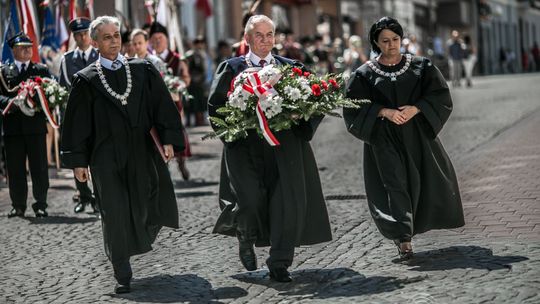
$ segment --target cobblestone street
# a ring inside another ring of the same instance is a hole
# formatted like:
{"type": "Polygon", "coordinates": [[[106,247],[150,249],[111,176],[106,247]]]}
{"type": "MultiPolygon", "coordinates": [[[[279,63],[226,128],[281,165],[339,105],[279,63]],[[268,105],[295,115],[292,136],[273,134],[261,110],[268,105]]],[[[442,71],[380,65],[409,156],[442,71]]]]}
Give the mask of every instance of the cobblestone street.
{"type": "MultiPolygon", "coordinates": [[[[454,112],[440,137],[454,164],[459,179],[467,225],[461,229],[434,231],[419,235],[414,240],[415,258],[407,263],[398,263],[396,247],[378,232],[368,212],[362,174],[362,143],[347,133],[342,120],[328,117],[323,121],[312,143],[318,163],[333,230],[333,241],[315,246],[298,248],[292,268],[294,283],[277,283],[270,281],[265,266],[254,272],[245,272],[237,257],[237,240],[210,233],[219,212],[217,199],[221,145],[218,140],[200,141],[209,128],[188,128],[194,155],[187,163],[193,178],[184,182],[174,165],[169,166],[176,186],[181,229],[163,229],[154,245],[153,252],[132,258],[134,277],[131,294],[115,295],[112,268],[104,253],[100,220],[92,214],[74,214],[71,196],[75,193],[71,171],[50,169],[51,185],[48,198],[49,218],[36,219],[31,210],[32,196],[28,201],[27,217],[7,219],[7,214],[11,208],[8,190],[4,185],[0,190],[0,303],[316,303],[540,303],[540,128],[540,73],[476,78],[474,88],[452,90],[454,112]]],[[[263,248],[256,248],[260,265],[269,253],[263,248]]]]}

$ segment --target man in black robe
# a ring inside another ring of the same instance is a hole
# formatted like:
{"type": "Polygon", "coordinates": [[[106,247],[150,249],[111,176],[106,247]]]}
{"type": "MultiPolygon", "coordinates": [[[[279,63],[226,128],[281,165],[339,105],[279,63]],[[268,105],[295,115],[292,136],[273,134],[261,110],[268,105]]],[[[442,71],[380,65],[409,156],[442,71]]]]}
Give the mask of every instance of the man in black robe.
{"type": "MultiPolygon", "coordinates": [[[[16,103],[10,103],[18,94],[18,87],[21,82],[38,77],[52,77],[44,65],[30,61],[33,55],[32,46],[33,42],[27,35],[21,32],[9,40],[8,44],[12,48],[15,59],[13,63],[1,66],[0,74],[0,113],[9,107],[5,114],[3,124],[3,132],[5,147],[9,192],[13,208],[8,214],[8,217],[23,217],[27,206],[27,195],[28,189],[26,171],[26,159],[28,163],[32,180],[32,190],[35,201],[32,207],[37,217],[45,217],[49,215],[46,211],[47,205],[47,194],[49,183],[47,160],[46,137],[47,130],[45,114],[40,110],[26,109],[26,101],[16,103]]],[[[32,98],[35,104],[39,104],[37,95],[32,98]]]]}
{"type": "MultiPolygon", "coordinates": [[[[87,18],[79,17],[70,21],[69,26],[70,30],[73,34],[74,39],[76,43],[77,48],[64,54],[62,59],[60,73],[60,84],[65,87],[69,92],[74,74],[96,61],[99,55],[96,49],[91,46],[91,40],[89,34],[89,28],[91,21],[87,18]]],[[[80,182],[75,178],[76,187],[79,193],[77,205],[73,208],[75,213],[79,213],[84,212],[86,206],[91,205],[94,211],[97,212],[97,206],[91,190],[88,185],[88,182],[80,182]]]]}
{"type": "Polygon", "coordinates": [[[115,293],[129,292],[132,273],[129,260],[130,256],[149,252],[161,226],[178,228],[178,213],[174,191],[166,163],[174,156],[174,150],[182,150],[184,146],[173,146],[183,143],[181,120],[161,77],[150,62],[137,59],[127,59],[119,53],[121,44],[118,19],[103,15],[92,22],[89,29],[93,45],[99,49],[100,57],[97,61],[76,74],[73,81],[65,116],[62,137],[62,158],[65,166],[73,169],[77,179],[82,182],[87,181],[89,165],[96,189],[102,219],[103,233],[106,254],[112,263],[117,283],[115,293]],[[155,144],[149,132],[154,127],[161,142],[155,144]],[[162,147],[164,154],[160,155],[158,147],[162,147]]]}
{"type": "MultiPolygon", "coordinates": [[[[222,211],[213,232],[237,237],[239,241],[239,254],[241,262],[248,271],[258,269],[253,246],[270,246],[270,255],[266,262],[272,279],[281,282],[288,282],[292,280],[287,269],[292,263],[295,246],[319,243],[331,240],[330,226],[315,159],[309,143],[320,120],[315,119],[308,122],[304,121],[292,129],[274,133],[281,145],[273,147],[257,135],[256,130],[249,130],[247,138],[230,143],[225,142],[222,161],[219,200],[222,211]]],[[[261,66],[265,63],[299,65],[288,58],[272,55],[275,28],[271,19],[262,15],[257,15],[250,18],[246,26],[245,37],[250,47],[250,52],[244,56],[236,57],[221,63],[216,72],[215,78],[210,92],[208,105],[210,116],[219,116],[216,110],[227,103],[227,94],[233,78],[249,66],[261,66]]]]}

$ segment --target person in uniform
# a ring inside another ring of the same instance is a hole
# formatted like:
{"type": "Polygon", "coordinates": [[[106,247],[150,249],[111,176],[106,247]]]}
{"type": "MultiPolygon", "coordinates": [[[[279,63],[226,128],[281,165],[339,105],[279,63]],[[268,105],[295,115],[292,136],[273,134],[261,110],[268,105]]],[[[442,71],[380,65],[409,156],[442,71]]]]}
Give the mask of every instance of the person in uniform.
{"type": "MultiPolygon", "coordinates": [[[[308,121],[303,121],[292,129],[274,133],[281,145],[272,147],[257,134],[256,130],[249,130],[247,138],[225,143],[222,158],[219,197],[220,206],[222,211],[214,228],[214,233],[237,237],[239,242],[239,257],[244,267],[250,271],[258,269],[254,246],[270,246],[270,255],[266,262],[272,279],[279,282],[288,282],[292,280],[288,268],[292,264],[295,246],[314,244],[328,241],[332,238],[328,216],[315,159],[309,143],[322,117],[308,121]]],[[[216,110],[224,106],[228,99],[227,95],[234,77],[249,67],[262,66],[266,64],[303,66],[299,63],[283,57],[270,54],[274,44],[275,26],[271,19],[263,15],[253,15],[246,24],[245,37],[251,51],[245,56],[235,57],[222,62],[216,72],[208,100],[209,116],[220,117],[216,110]]]]}
{"type": "Polygon", "coordinates": [[[206,42],[204,37],[199,36],[193,40],[193,48],[185,53],[185,59],[188,64],[191,80],[189,87],[187,88],[189,93],[192,97],[185,110],[185,122],[187,126],[191,126],[191,117],[194,116],[194,126],[202,126],[207,124],[204,117],[206,111],[208,86],[206,77],[208,70],[212,68],[208,66],[208,55],[206,51],[206,42]]]}
{"type": "Polygon", "coordinates": [[[434,229],[446,229],[464,226],[464,218],[457,180],[452,164],[437,136],[452,112],[452,101],[448,86],[440,72],[428,58],[399,53],[404,31],[396,19],[384,16],[370,28],[369,39],[372,49],[378,56],[362,65],[352,74],[346,90],[347,97],[354,99],[368,99],[373,102],[358,109],[344,108],[343,115],[346,126],[350,133],[364,142],[364,178],[368,204],[372,217],[383,236],[394,241],[403,260],[413,257],[412,239],[415,235],[434,229]]]}
{"type": "MultiPolygon", "coordinates": [[[[157,21],[151,24],[149,35],[153,50],[153,54],[157,56],[166,63],[167,68],[171,71],[173,75],[178,76],[188,86],[190,85],[191,79],[187,64],[182,60],[180,54],[179,54],[173,50],[169,49],[169,43],[168,32],[166,28],[157,21]]],[[[184,129],[185,150],[177,154],[176,157],[178,168],[184,180],[188,180],[190,177],[190,173],[186,166],[187,158],[192,156],[188,136],[184,129]]],[[[179,99],[174,101],[178,109],[179,115],[182,115],[183,109],[183,105],[180,95],[179,99]]]]}
{"type": "MultiPolygon", "coordinates": [[[[8,217],[23,217],[27,206],[27,194],[28,190],[26,172],[26,162],[27,158],[32,181],[32,188],[33,196],[36,202],[31,205],[37,217],[47,217],[47,193],[49,185],[46,143],[46,118],[42,110],[26,109],[26,101],[17,98],[19,84],[23,81],[40,77],[52,77],[45,65],[30,61],[33,55],[32,46],[33,42],[26,34],[20,33],[9,39],[8,44],[12,49],[15,62],[1,66],[0,85],[0,109],[4,112],[8,108],[3,119],[3,132],[5,148],[9,192],[13,209],[8,213],[8,217]]],[[[33,99],[36,106],[39,102],[36,94],[33,99]]]]}
{"type": "MultiPolygon", "coordinates": [[[[65,53],[61,61],[60,78],[60,84],[70,90],[73,77],[76,73],[97,60],[99,56],[98,51],[91,45],[91,41],[89,33],[89,27],[91,20],[83,17],[79,17],[70,21],[69,26],[77,46],[75,50],[65,53]]],[[[76,187],[79,193],[78,199],[76,199],[77,203],[74,209],[75,214],[76,213],[84,212],[87,205],[91,205],[94,211],[97,212],[98,208],[87,181],[81,182],[75,178],[76,187]]]]}
{"type": "Polygon", "coordinates": [[[182,123],[161,76],[151,63],[143,59],[127,58],[120,54],[121,46],[120,23],[116,17],[100,16],[90,24],[90,34],[93,46],[98,48],[100,55],[98,60],[77,73],[73,79],[65,116],[61,143],[62,159],[65,166],[73,169],[77,179],[82,182],[87,181],[90,167],[100,206],[105,251],[113,266],[114,274],[117,281],[114,291],[118,293],[130,292],[130,283],[132,276],[130,257],[150,251],[159,231],[162,226],[178,228],[178,211],[174,189],[166,162],[174,157],[174,152],[183,150],[182,123]]]}

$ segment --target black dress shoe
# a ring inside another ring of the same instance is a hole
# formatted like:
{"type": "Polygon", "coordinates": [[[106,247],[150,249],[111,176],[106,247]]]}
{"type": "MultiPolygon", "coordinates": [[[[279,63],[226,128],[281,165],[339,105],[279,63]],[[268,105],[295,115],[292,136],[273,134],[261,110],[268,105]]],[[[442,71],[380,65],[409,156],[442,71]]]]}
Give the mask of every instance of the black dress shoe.
{"type": "Polygon", "coordinates": [[[278,282],[291,282],[292,280],[290,274],[286,268],[273,268],[275,269],[270,269],[270,278],[278,282]]]}
{"type": "Polygon", "coordinates": [[[81,213],[85,211],[86,205],[89,203],[87,202],[79,202],[79,204],[78,202],[74,208],[74,212],[77,213],[81,213]]]}
{"type": "Polygon", "coordinates": [[[257,269],[257,261],[254,249],[254,247],[253,243],[244,241],[239,241],[239,254],[240,260],[245,269],[249,271],[253,271],[257,269]]]}
{"type": "Polygon", "coordinates": [[[24,217],[24,211],[22,210],[17,208],[13,208],[8,214],[8,218],[17,217],[24,217]]]}
{"type": "Polygon", "coordinates": [[[115,285],[114,292],[117,294],[130,293],[130,284],[122,284],[118,283],[115,285]]]}
{"type": "Polygon", "coordinates": [[[45,209],[37,209],[33,212],[35,212],[35,216],[38,218],[44,217],[48,217],[48,214],[45,209]]]}

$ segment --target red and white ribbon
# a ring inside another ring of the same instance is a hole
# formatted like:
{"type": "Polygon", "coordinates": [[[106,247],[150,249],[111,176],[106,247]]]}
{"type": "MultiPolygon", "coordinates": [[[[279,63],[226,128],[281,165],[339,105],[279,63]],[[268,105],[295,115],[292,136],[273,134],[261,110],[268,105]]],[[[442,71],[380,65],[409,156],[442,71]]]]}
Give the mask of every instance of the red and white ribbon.
{"type": "MultiPolygon", "coordinates": [[[[59,127],[53,116],[50,111],[48,102],[44,93],[42,87],[35,82],[31,80],[27,81],[24,81],[19,84],[18,99],[24,99],[30,109],[35,108],[35,104],[31,98],[37,94],[41,107],[47,119],[50,123],[53,128],[57,129],[59,127]]],[[[5,116],[14,103],[17,98],[12,98],[2,113],[5,116]]]]}
{"type": "MultiPolygon", "coordinates": [[[[258,72],[248,73],[247,79],[242,85],[242,89],[250,94],[254,94],[258,97],[258,101],[255,109],[259,124],[260,129],[262,130],[263,136],[266,140],[271,146],[279,146],[280,142],[276,138],[271,131],[269,127],[267,119],[261,106],[261,101],[269,97],[269,95],[273,95],[278,94],[273,87],[279,80],[282,76],[279,74],[277,74],[267,81],[263,83],[260,78],[258,72]]],[[[234,84],[234,78],[232,82],[234,84]]]]}

